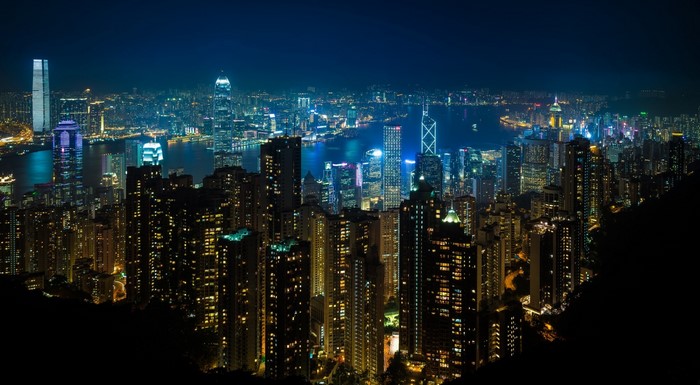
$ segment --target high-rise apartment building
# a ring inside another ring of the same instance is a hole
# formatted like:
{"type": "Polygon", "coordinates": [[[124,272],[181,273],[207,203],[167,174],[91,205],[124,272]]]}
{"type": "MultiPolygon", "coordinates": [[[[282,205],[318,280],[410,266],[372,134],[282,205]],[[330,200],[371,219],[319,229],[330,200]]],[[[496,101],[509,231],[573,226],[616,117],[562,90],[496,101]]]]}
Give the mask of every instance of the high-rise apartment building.
{"type": "Polygon", "coordinates": [[[415,190],[411,192],[409,199],[402,202],[400,209],[400,232],[399,267],[400,271],[399,292],[400,340],[400,350],[411,356],[419,356],[423,354],[424,341],[426,337],[424,333],[425,285],[426,280],[425,267],[428,259],[429,241],[430,234],[434,231],[444,214],[443,202],[436,198],[431,186],[421,178],[415,190]]]}
{"type": "Polygon", "coordinates": [[[310,332],[310,288],[309,284],[310,264],[310,247],[308,241],[286,240],[268,245],[265,261],[265,286],[266,300],[264,317],[265,321],[265,377],[272,379],[282,379],[293,376],[309,377],[310,332]]]}
{"type": "Polygon", "coordinates": [[[270,217],[269,231],[271,242],[278,242],[288,237],[296,236],[296,231],[298,224],[298,209],[301,204],[301,185],[302,181],[301,168],[301,137],[284,136],[269,139],[260,146],[260,169],[265,185],[267,207],[270,217]]]}

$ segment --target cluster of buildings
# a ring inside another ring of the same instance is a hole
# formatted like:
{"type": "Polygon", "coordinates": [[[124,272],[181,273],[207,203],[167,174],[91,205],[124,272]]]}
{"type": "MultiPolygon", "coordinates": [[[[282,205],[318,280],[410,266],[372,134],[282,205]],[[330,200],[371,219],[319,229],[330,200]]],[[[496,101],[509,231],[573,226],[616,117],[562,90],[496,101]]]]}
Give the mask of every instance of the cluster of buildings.
{"type": "MultiPolygon", "coordinates": [[[[687,165],[697,158],[697,146],[679,130],[666,131],[645,117],[596,124],[603,129],[589,136],[581,124],[565,127],[562,106],[552,103],[547,126],[535,124],[489,161],[477,150],[465,147],[446,152],[436,149],[438,126],[424,103],[421,125],[421,148],[410,171],[408,191],[402,192],[402,176],[406,171],[401,156],[402,126],[385,124],[382,149],[369,149],[361,163],[325,163],[323,178],[301,174],[302,135],[294,130],[269,138],[260,145],[259,170],[247,171],[236,160],[233,144],[237,136],[228,79],[218,77],[212,97],[215,165],[197,188],[191,175],[173,172],[164,178],[157,149],[126,141],[124,153],[104,156],[102,185],[90,197],[82,184],[82,132],[76,119],[61,120],[53,129],[53,181],[18,200],[12,199],[12,176],[0,178],[0,273],[22,276],[31,287],[42,288],[62,276],[99,302],[124,300],[143,307],[154,301],[168,303],[194,319],[195,328],[216,334],[218,354],[211,367],[249,371],[273,379],[299,375],[314,381],[327,381],[329,374],[324,362],[344,363],[377,384],[391,354],[400,351],[413,369],[438,382],[471,373],[490,362],[516,356],[523,350],[522,333],[527,321],[559,310],[569,294],[596,273],[590,258],[590,241],[604,214],[664,193],[685,176],[687,165]],[[387,349],[384,308],[395,302],[399,309],[398,345],[387,349]],[[515,202],[528,195],[529,207],[515,202]]],[[[37,111],[35,129],[45,130],[45,117],[37,111]]]]}

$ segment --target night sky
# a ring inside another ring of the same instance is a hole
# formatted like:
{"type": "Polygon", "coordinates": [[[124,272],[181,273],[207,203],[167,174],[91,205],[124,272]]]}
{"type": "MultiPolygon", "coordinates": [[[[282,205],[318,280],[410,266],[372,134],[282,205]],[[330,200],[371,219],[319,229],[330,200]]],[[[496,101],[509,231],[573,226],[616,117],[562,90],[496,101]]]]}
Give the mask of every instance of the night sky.
{"type": "Polygon", "coordinates": [[[140,0],[98,1],[25,1],[4,4],[0,16],[0,91],[31,91],[31,59],[49,59],[51,90],[80,90],[91,87],[96,92],[124,91],[139,88],[181,88],[212,83],[222,69],[236,87],[246,90],[259,89],[278,90],[311,85],[323,88],[361,89],[370,84],[381,83],[395,86],[456,87],[466,86],[505,89],[579,90],[597,92],[616,92],[652,88],[682,91],[699,87],[700,30],[697,11],[692,1],[470,1],[250,1],[192,1],[148,2],[140,0]]]}

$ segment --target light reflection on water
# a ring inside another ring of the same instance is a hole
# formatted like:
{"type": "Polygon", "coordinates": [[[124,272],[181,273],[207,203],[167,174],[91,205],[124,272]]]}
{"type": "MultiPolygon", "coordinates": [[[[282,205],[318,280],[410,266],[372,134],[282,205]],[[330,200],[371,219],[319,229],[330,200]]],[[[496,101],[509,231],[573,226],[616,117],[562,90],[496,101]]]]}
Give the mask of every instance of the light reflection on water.
{"type": "MultiPolygon", "coordinates": [[[[437,121],[437,137],[438,149],[452,148],[466,146],[485,149],[494,149],[512,140],[518,132],[499,126],[500,109],[495,107],[453,107],[435,106],[430,108],[430,115],[437,121]],[[477,131],[472,130],[472,124],[477,124],[477,131]]],[[[338,138],[329,142],[304,145],[302,149],[302,177],[309,171],[318,179],[322,176],[323,161],[338,162],[360,162],[365,152],[373,148],[382,148],[383,123],[373,123],[358,130],[358,134],[354,139],[338,138]]],[[[185,173],[192,175],[195,183],[201,183],[202,179],[213,172],[213,152],[208,148],[212,144],[204,142],[182,142],[168,144],[165,139],[161,139],[164,157],[163,168],[165,176],[169,169],[183,168],[185,173]]],[[[50,182],[51,176],[51,150],[45,150],[7,158],[0,160],[0,173],[14,173],[16,180],[15,195],[18,199],[23,193],[33,190],[35,184],[50,182]]],[[[116,153],[125,151],[123,141],[84,146],[84,182],[87,186],[94,187],[98,186],[102,169],[102,155],[106,153],[116,153]]],[[[415,153],[420,150],[420,129],[421,107],[408,107],[408,116],[391,123],[402,125],[402,155],[404,159],[414,158],[415,153]]],[[[250,172],[259,172],[259,145],[243,149],[243,167],[250,172]]]]}

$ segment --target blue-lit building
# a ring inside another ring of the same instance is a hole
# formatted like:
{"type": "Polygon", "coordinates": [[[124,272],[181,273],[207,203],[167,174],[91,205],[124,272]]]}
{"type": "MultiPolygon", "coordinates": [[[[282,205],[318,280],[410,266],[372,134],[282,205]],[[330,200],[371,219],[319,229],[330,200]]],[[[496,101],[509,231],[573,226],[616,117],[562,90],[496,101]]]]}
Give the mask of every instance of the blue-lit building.
{"type": "Polygon", "coordinates": [[[53,175],[52,180],[54,192],[55,203],[60,205],[65,204],[77,205],[80,206],[83,202],[83,158],[82,137],[80,133],[80,129],[76,122],[70,120],[59,122],[58,126],[53,130],[53,175]]]}
{"type": "Polygon", "coordinates": [[[142,157],[142,165],[160,165],[163,160],[163,156],[162,147],[160,143],[156,142],[151,142],[143,144],[142,157]]]}

